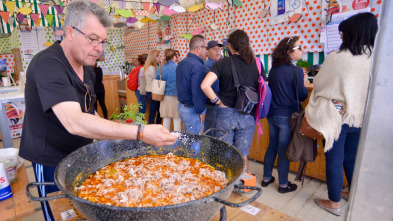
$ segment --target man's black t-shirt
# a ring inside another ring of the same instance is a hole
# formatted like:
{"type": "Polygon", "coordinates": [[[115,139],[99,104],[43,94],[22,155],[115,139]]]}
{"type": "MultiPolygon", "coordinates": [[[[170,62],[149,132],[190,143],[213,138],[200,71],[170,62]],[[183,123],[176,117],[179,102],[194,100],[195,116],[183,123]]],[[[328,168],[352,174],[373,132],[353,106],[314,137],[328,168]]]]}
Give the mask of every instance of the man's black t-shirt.
{"type": "MultiPolygon", "coordinates": [[[[234,81],[231,66],[231,61],[230,57],[226,57],[214,63],[210,71],[216,74],[219,80],[219,85],[220,89],[218,95],[224,105],[229,106],[227,107],[235,108],[237,95],[237,89],[234,84],[234,81]]],[[[257,91],[259,85],[258,81],[259,75],[257,66],[255,60],[252,63],[248,64],[238,55],[231,55],[233,60],[238,74],[239,82],[241,86],[247,86],[255,88],[257,91]]],[[[261,74],[264,79],[266,79],[265,73],[262,65],[261,64],[262,72],[261,74]]]]}
{"type": "MultiPolygon", "coordinates": [[[[85,107],[85,96],[86,98],[86,105],[90,106],[90,100],[85,84],[89,85],[91,92],[91,99],[96,103],[96,97],[94,90],[95,75],[92,67],[84,67],[84,82],[82,82],[75,72],[66,58],[58,41],[49,48],[39,53],[33,58],[28,67],[26,76],[25,99],[26,108],[23,128],[19,155],[32,162],[54,167],[67,155],[77,149],[92,142],[92,139],[90,139],[70,134],[64,127],[53,112],[52,107],[57,104],[68,101],[72,101],[80,103],[82,112],[86,112],[85,107]]],[[[94,106],[89,113],[95,114],[94,106]]]]}

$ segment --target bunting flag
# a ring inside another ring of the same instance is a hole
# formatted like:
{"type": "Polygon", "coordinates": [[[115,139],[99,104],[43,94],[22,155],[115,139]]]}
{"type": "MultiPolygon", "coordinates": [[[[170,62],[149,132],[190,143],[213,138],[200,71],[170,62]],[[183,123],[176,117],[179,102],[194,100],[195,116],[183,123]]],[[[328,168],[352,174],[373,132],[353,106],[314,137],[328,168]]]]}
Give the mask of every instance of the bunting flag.
{"type": "Polygon", "coordinates": [[[136,14],[139,15],[146,16],[150,13],[148,11],[140,10],[136,10],[136,14]]]}
{"type": "Polygon", "coordinates": [[[45,17],[50,27],[51,26],[52,26],[54,19],[54,15],[52,14],[47,14],[45,17]]]}
{"type": "Polygon", "coordinates": [[[36,23],[36,26],[39,26],[42,20],[43,19],[39,18],[36,23]]]}
{"type": "Polygon", "coordinates": [[[153,5],[150,10],[150,14],[154,14],[156,10],[156,7],[157,6],[153,5]]]}
{"type": "Polygon", "coordinates": [[[64,7],[64,2],[60,0],[58,0],[59,5],[62,7],[64,7]]]}
{"type": "Polygon", "coordinates": [[[160,12],[160,6],[162,6],[158,3],[154,3],[155,7],[156,5],[156,10],[159,15],[160,12]]]}
{"type": "Polygon", "coordinates": [[[64,20],[60,19],[59,21],[64,27],[64,20]]]}
{"type": "Polygon", "coordinates": [[[39,18],[39,14],[37,13],[32,13],[30,14],[32,21],[33,19],[33,21],[36,26],[39,18]]]}
{"type": "Polygon", "coordinates": [[[14,14],[15,6],[16,6],[16,2],[8,1],[6,2],[6,6],[8,10],[11,14],[12,16],[14,14]]]}
{"type": "Polygon", "coordinates": [[[9,25],[12,25],[14,23],[15,17],[9,17],[8,22],[9,25]]]}
{"type": "Polygon", "coordinates": [[[117,1],[118,4],[120,9],[125,9],[126,5],[127,2],[123,1],[117,1]]]}
{"type": "Polygon", "coordinates": [[[90,2],[97,4],[98,4],[98,0],[90,0],[90,2]]]}
{"type": "Polygon", "coordinates": [[[59,5],[54,5],[55,10],[56,8],[57,13],[61,15],[62,14],[63,14],[64,7],[63,7],[59,5]]]}
{"type": "Polygon", "coordinates": [[[0,15],[1,17],[5,22],[6,23],[7,23],[10,15],[10,12],[6,11],[0,11],[0,15]]]}
{"type": "Polygon", "coordinates": [[[107,7],[111,6],[113,4],[113,0],[104,0],[104,2],[106,6],[107,7]]]}
{"type": "Polygon", "coordinates": [[[17,16],[19,23],[22,24],[25,17],[24,16],[22,13],[18,13],[17,16]]]}
{"type": "Polygon", "coordinates": [[[136,10],[139,8],[139,3],[137,2],[130,2],[132,6],[133,9],[136,10]]]}
{"type": "Polygon", "coordinates": [[[142,5],[145,11],[149,11],[150,5],[150,3],[142,3],[142,5]]]}
{"type": "Polygon", "coordinates": [[[39,4],[38,5],[44,17],[46,17],[47,12],[49,8],[49,5],[39,4]]]}

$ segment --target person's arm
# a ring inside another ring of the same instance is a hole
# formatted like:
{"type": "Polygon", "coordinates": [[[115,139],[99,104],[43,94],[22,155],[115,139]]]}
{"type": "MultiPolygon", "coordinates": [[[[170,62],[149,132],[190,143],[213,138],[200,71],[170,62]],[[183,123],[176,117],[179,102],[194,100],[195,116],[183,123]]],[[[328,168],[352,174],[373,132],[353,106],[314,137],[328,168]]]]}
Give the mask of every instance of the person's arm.
{"type": "MultiPolygon", "coordinates": [[[[96,139],[137,139],[138,125],[129,125],[116,123],[81,111],[80,104],[76,102],[62,102],[53,106],[52,109],[59,120],[68,132],[72,134],[89,138],[96,139]]],[[[171,135],[170,132],[161,125],[147,125],[143,127],[142,135],[142,141],[155,146],[172,145],[177,139],[177,135],[171,135]]]]}
{"type": "Polygon", "coordinates": [[[206,97],[200,87],[202,81],[203,81],[205,74],[204,70],[204,66],[201,66],[197,69],[192,70],[193,72],[191,76],[191,90],[193,103],[195,111],[200,115],[204,115],[206,111],[205,106],[206,101],[206,97]]]}
{"type": "Polygon", "coordinates": [[[203,92],[204,92],[208,99],[212,100],[216,100],[214,99],[218,98],[218,101],[214,104],[218,104],[221,107],[226,107],[221,101],[218,97],[218,96],[214,91],[212,87],[212,85],[217,79],[217,75],[213,72],[210,71],[206,76],[202,82],[201,84],[201,88],[203,92]]]}
{"type": "Polygon", "coordinates": [[[297,72],[297,87],[298,89],[299,101],[303,102],[302,101],[306,100],[308,93],[308,91],[306,87],[305,86],[304,79],[304,75],[303,70],[299,67],[295,67],[298,69],[297,72]]]}

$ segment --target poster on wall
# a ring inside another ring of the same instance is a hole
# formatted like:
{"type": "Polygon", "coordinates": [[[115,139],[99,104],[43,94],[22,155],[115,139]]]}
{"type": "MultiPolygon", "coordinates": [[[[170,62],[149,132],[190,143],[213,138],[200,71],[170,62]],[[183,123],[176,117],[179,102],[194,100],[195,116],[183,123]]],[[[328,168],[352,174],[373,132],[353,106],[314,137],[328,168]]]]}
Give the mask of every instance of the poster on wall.
{"type": "Polygon", "coordinates": [[[172,35],[170,30],[169,21],[167,22],[163,21],[159,21],[157,25],[157,40],[156,49],[159,50],[163,50],[171,48],[170,41],[171,38],[172,40],[172,35]]]}
{"type": "Polygon", "coordinates": [[[329,54],[331,52],[339,49],[342,42],[340,34],[338,28],[340,23],[346,19],[358,13],[365,12],[370,12],[370,8],[366,8],[364,9],[358,10],[354,10],[347,12],[333,14],[328,24],[325,25],[326,36],[325,45],[324,43],[325,49],[324,47],[325,56],[329,54]]]}
{"type": "Polygon", "coordinates": [[[25,106],[25,102],[19,101],[17,102],[9,102],[5,104],[6,113],[8,120],[10,130],[12,138],[17,138],[21,136],[22,132],[24,116],[25,106]]]}
{"type": "Polygon", "coordinates": [[[271,17],[271,23],[272,25],[277,24],[288,21],[294,14],[301,14],[303,7],[303,0],[272,0],[271,3],[270,9],[271,17]]]}
{"type": "Polygon", "coordinates": [[[14,59],[14,55],[12,54],[4,54],[0,55],[0,73],[3,75],[11,75],[11,73],[14,73],[14,63],[15,63],[14,59]]]}
{"type": "MultiPolygon", "coordinates": [[[[326,35],[327,33],[326,25],[332,22],[333,16],[334,14],[345,13],[349,13],[351,12],[356,14],[357,13],[366,11],[370,12],[370,10],[365,10],[368,8],[372,6],[373,1],[377,1],[375,0],[322,0],[321,23],[321,29],[320,42],[322,43],[326,41],[327,37],[326,35]]],[[[374,13],[378,13],[378,11],[374,11],[374,13]]]]}

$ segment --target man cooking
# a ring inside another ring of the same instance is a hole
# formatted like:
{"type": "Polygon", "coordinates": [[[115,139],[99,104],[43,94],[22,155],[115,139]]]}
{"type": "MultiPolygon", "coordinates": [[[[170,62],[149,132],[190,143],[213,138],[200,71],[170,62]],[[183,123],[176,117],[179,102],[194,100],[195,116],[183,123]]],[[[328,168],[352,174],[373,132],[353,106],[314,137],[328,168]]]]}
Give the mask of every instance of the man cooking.
{"type": "MultiPolygon", "coordinates": [[[[100,118],[94,108],[96,97],[94,90],[95,75],[91,67],[99,57],[105,47],[109,45],[107,38],[107,32],[113,22],[106,10],[87,0],[75,0],[67,5],[67,14],[64,25],[65,36],[62,42],[55,42],[52,46],[36,55],[29,65],[26,76],[25,100],[26,104],[26,110],[20,148],[20,156],[32,162],[37,182],[54,182],[54,169],[60,161],[70,153],[79,148],[90,143],[95,139],[136,139],[155,146],[170,145],[176,141],[177,137],[173,135],[161,125],[151,125],[141,126],[120,124],[100,118]]],[[[44,201],[41,205],[46,220],[54,220],[48,203],[44,201]]],[[[44,186],[38,188],[40,196],[44,196],[48,193],[58,191],[57,187],[44,186]]]]}

